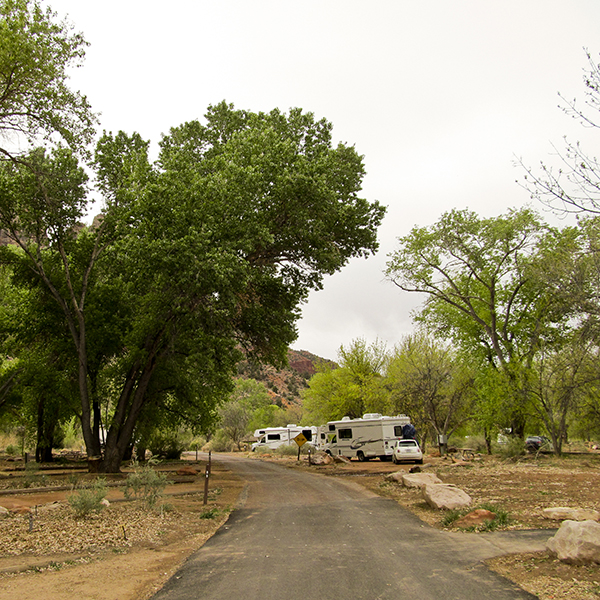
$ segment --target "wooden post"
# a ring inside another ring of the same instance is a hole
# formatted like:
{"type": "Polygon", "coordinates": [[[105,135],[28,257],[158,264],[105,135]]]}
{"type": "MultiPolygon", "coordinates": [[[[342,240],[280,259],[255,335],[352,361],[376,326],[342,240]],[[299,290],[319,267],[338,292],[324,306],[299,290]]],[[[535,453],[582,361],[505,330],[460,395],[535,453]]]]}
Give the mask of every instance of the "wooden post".
{"type": "Polygon", "coordinates": [[[204,496],[203,503],[205,505],[207,504],[208,496],[209,477],[210,473],[209,466],[207,465],[205,472],[204,496]]]}
{"type": "Polygon", "coordinates": [[[209,450],[208,467],[208,471],[210,475],[212,471],[212,460],[211,456],[212,452],[213,451],[209,450]]]}

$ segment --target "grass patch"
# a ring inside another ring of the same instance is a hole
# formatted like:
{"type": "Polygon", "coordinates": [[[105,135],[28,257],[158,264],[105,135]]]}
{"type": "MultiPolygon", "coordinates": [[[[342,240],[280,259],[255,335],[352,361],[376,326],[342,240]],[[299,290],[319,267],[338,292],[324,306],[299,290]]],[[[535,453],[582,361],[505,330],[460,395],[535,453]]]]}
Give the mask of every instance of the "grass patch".
{"type": "Polygon", "coordinates": [[[444,528],[452,528],[459,519],[473,511],[479,509],[487,510],[495,514],[496,518],[492,520],[486,521],[480,525],[463,528],[460,529],[467,532],[480,532],[493,531],[505,528],[510,524],[511,520],[508,512],[499,506],[488,503],[483,503],[475,507],[471,507],[463,509],[446,510],[440,522],[444,528]]]}

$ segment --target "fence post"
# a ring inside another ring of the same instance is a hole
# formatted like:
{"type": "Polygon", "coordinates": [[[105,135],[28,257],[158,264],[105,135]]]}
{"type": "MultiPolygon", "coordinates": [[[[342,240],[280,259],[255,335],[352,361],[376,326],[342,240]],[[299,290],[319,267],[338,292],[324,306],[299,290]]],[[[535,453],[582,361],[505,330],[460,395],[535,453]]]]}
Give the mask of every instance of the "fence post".
{"type": "Polygon", "coordinates": [[[209,477],[210,473],[209,467],[207,464],[205,472],[204,494],[203,504],[205,505],[207,504],[208,496],[209,477]]]}

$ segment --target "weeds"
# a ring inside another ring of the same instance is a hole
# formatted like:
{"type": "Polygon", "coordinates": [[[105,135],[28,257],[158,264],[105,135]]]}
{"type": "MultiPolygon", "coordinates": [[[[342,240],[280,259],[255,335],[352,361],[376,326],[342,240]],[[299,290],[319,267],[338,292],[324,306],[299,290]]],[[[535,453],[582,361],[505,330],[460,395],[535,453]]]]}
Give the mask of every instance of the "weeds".
{"type": "Polygon", "coordinates": [[[149,508],[155,508],[163,493],[168,482],[166,474],[155,471],[150,460],[146,466],[140,466],[138,462],[133,462],[134,472],[129,474],[126,480],[124,494],[127,500],[133,499],[140,500],[149,508]]]}
{"type": "Polygon", "coordinates": [[[101,512],[106,506],[101,502],[105,499],[107,492],[106,480],[102,479],[98,479],[90,485],[84,485],[68,496],[67,500],[74,513],[77,518],[85,517],[94,512],[101,512]]]}
{"type": "Polygon", "coordinates": [[[510,522],[510,518],[507,511],[497,506],[487,503],[478,506],[460,510],[459,509],[449,510],[445,512],[441,520],[441,525],[446,528],[452,527],[458,520],[473,510],[480,509],[488,510],[496,515],[495,519],[486,521],[480,525],[464,528],[464,531],[471,532],[479,532],[494,531],[508,526],[510,522]]]}
{"type": "Polygon", "coordinates": [[[23,487],[27,488],[34,487],[43,487],[46,483],[47,477],[39,473],[40,467],[39,463],[33,462],[28,462],[25,466],[25,475],[23,481],[23,487]]]}
{"type": "Polygon", "coordinates": [[[213,507],[208,509],[204,509],[199,516],[202,519],[211,519],[216,518],[219,516],[220,512],[216,507],[213,507]]]}

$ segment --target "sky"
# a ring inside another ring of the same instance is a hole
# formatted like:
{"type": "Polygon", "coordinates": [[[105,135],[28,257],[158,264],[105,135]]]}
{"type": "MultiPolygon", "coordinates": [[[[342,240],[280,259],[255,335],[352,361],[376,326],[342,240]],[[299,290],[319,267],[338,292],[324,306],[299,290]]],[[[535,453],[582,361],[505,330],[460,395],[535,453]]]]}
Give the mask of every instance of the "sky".
{"type": "Polygon", "coordinates": [[[173,0],[167,3],[153,0],[52,0],[48,3],[61,19],[66,17],[90,44],[83,66],[71,73],[71,86],[84,93],[100,117],[100,130],[138,132],[156,149],[162,134],[186,121],[202,118],[208,106],[225,100],[241,110],[262,111],[300,107],[332,122],[334,141],[354,145],[367,167],[361,196],[389,207],[379,233],[380,251],[367,259],[354,259],[337,274],[325,278],[324,289],[311,293],[298,323],[298,339],[293,346],[335,361],[341,346],[360,338],[393,346],[413,331],[412,315],[424,298],[400,290],[383,278],[388,255],[413,227],[434,224],[445,211],[468,208],[487,218],[530,203],[542,213],[545,207],[534,203],[521,184],[524,172],[518,161],[532,167],[555,160],[555,149],[564,146],[563,136],[592,145],[594,135],[561,110],[559,95],[584,102],[585,48],[600,62],[600,3],[596,0],[370,0],[219,0],[173,0]]]}

